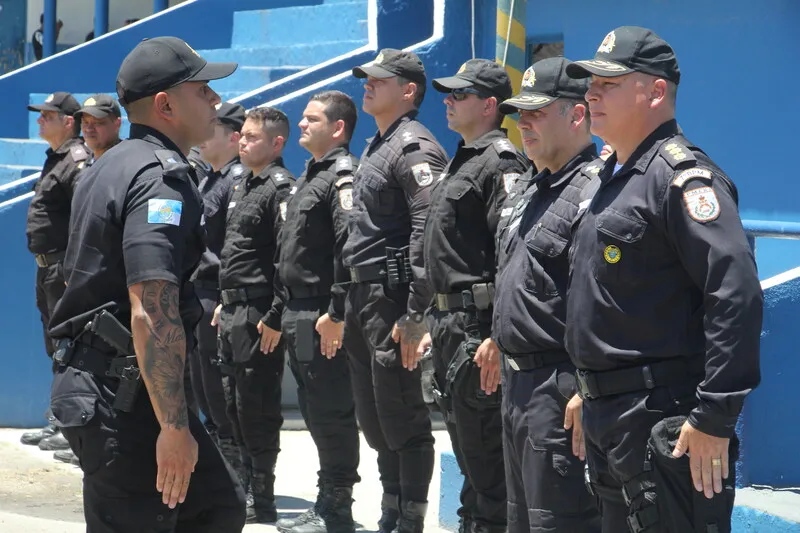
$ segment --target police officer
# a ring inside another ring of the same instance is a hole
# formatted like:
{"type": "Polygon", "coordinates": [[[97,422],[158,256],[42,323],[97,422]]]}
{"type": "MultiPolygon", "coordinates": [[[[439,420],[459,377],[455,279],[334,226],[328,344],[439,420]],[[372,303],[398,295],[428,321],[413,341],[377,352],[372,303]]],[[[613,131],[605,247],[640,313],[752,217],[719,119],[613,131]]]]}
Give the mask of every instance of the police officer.
{"type": "Polygon", "coordinates": [[[241,443],[242,466],[238,468],[244,483],[252,489],[253,505],[248,505],[248,520],[264,523],[276,522],[277,518],[274,495],[274,471],[279,451],[280,431],[283,421],[281,413],[281,383],[284,366],[284,358],[280,327],[282,304],[274,291],[276,243],[280,229],[285,219],[289,193],[295,179],[285,167],[281,155],[289,134],[289,123],[285,114],[275,108],[261,107],[248,112],[241,134],[239,148],[241,163],[251,171],[234,188],[229,204],[224,243],[220,256],[220,304],[215,311],[213,325],[219,325],[221,359],[228,415],[232,422],[236,440],[241,443]]]}
{"type": "Polygon", "coordinates": [[[111,148],[121,141],[119,134],[121,126],[121,113],[119,105],[114,98],[105,94],[95,94],[86,100],[80,110],[75,113],[75,119],[80,125],[86,145],[91,149],[93,156],[89,164],[93,163],[111,148]]]}
{"type": "Polygon", "coordinates": [[[462,531],[504,532],[506,528],[506,493],[503,464],[500,392],[493,387],[487,394],[481,387],[480,370],[472,360],[483,340],[490,337],[495,270],[495,230],[506,196],[518,178],[531,164],[515,149],[500,126],[504,117],[498,110],[498,104],[512,95],[511,81],[502,66],[486,59],[473,59],[465,63],[455,76],[433,80],[433,87],[444,94],[449,128],[462,134],[456,154],[434,184],[424,235],[424,260],[428,282],[435,295],[427,317],[430,331],[420,346],[421,351],[431,342],[438,393],[454,452],[464,477],[459,513],[462,531]]]}
{"type": "Polygon", "coordinates": [[[627,26],[614,29],[604,38],[594,58],[568,66],[569,76],[593,78],[586,96],[592,118],[592,131],[615,149],[600,173],[602,185],[575,228],[568,292],[566,346],[578,370],[588,465],[601,502],[603,531],[661,531],[729,532],[733,505],[736,450],[735,424],[746,395],[759,384],[759,351],[763,298],[753,257],[738,214],[737,191],[730,179],[711,159],[684,137],[675,120],[676,93],[680,78],[679,64],[670,45],[648,29],[627,26]],[[647,442],[652,438],[673,454],[647,452],[647,442]]]}
{"type": "Polygon", "coordinates": [[[320,466],[318,484],[319,492],[315,506],[295,519],[285,519],[278,522],[278,530],[296,533],[352,533],[355,529],[351,510],[353,485],[358,481],[359,441],[354,404],[345,351],[341,347],[344,325],[345,296],[350,275],[342,264],[342,249],[347,238],[348,217],[352,209],[353,174],[359,161],[349,153],[349,143],[356,124],[357,110],[350,97],[338,91],[325,91],[311,97],[299,125],[301,130],[300,144],[313,155],[291,196],[279,246],[278,274],[286,302],[282,322],[290,366],[298,386],[298,399],[301,411],[318,451],[320,466]]]}
{"type": "Polygon", "coordinates": [[[574,420],[574,410],[580,410],[579,398],[568,405],[575,392],[574,368],[564,348],[564,340],[570,228],[582,202],[597,186],[598,156],[590,134],[588,112],[583,98],[587,83],[566,76],[567,59],[559,57],[540,60],[524,72],[519,95],[500,104],[503,114],[519,113],[518,127],[525,150],[539,172],[530,171],[522,180],[530,184],[518,194],[511,195],[502,214],[504,220],[498,235],[499,262],[491,343],[503,353],[503,439],[508,497],[508,533],[596,533],[600,531],[599,515],[593,498],[584,487],[580,419],[574,420]],[[565,413],[571,413],[569,423],[564,425],[565,413]]]}
{"type": "Polygon", "coordinates": [[[246,171],[238,156],[239,135],[245,119],[245,109],[237,104],[223,103],[218,105],[214,136],[199,146],[200,153],[212,170],[209,175],[201,179],[199,189],[203,198],[206,233],[206,248],[192,280],[204,311],[203,319],[198,323],[196,333],[198,341],[197,349],[190,354],[190,366],[192,389],[198,406],[206,416],[206,427],[217,442],[223,455],[235,466],[239,456],[239,446],[234,440],[233,430],[228,416],[217,352],[217,328],[211,325],[214,310],[219,303],[219,255],[223,246],[227,210],[234,185],[238,183],[246,171]]]}
{"type": "Polygon", "coordinates": [[[54,313],[51,333],[60,343],[54,358],[59,365],[52,387],[51,409],[78,458],[84,473],[83,492],[87,531],[115,533],[149,531],[242,531],[244,524],[244,495],[233,471],[227,466],[197,417],[188,410],[183,388],[185,354],[194,346],[193,328],[203,313],[189,279],[203,252],[202,201],[190,175],[192,171],[183,153],[212,135],[218,96],[206,83],[232,74],[237,65],[208,63],[179,38],[161,37],[143,41],[128,54],[117,75],[118,94],[132,124],[130,138],[103,156],[85,174],[76,193],[65,265],[68,286],[54,313]]]}
{"type": "MultiPolygon", "coordinates": [[[[46,354],[51,358],[55,348],[52,338],[48,334],[48,325],[55,305],[65,291],[62,263],[67,245],[72,198],[80,173],[92,155],[79,136],[79,128],[73,116],[81,107],[70,93],[60,92],[49,95],[43,104],[29,105],[28,110],[41,113],[38,119],[40,136],[49,144],[44,165],[34,187],[34,195],[28,209],[26,231],[29,252],[33,254],[37,265],[36,282],[36,303],[42,321],[46,354]]],[[[23,434],[21,440],[23,444],[39,445],[42,450],[62,450],[68,448],[65,438],[57,434],[57,429],[52,423],[52,416],[48,413],[49,425],[41,430],[23,434]]]]}
{"type": "Polygon", "coordinates": [[[384,48],[370,66],[353,68],[353,76],[366,79],[362,109],[375,118],[378,132],[369,142],[356,173],[348,239],[344,249],[345,264],[350,270],[352,284],[348,294],[345,331],[358,418],[369,445],[378,452],[378,464],[384,491],[379,527],[382,532],[398,531],[408,533],[421,531],[427,506],[428,487],[432,476],[434,453],[429,413],[422,397],[420,370],[416,364],[416,349],[425,331],[423,316],[431,297],[423,269],[422,242],[425,217],[428,209],[430,186],[446,165],[446,154],[434,137],[416,118],[425,93],[426,76],[422,62],[414,53],[384,48]]]}

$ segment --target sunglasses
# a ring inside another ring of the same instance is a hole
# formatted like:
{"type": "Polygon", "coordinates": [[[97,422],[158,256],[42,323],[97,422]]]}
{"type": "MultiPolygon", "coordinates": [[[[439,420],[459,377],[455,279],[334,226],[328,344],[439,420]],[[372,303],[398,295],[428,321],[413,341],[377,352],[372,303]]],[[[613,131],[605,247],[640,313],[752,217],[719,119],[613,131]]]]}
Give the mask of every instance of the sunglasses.
{"type": "Polygon", "coordinates": [[[471,94],[475,95],[482,99],[490,98],[490,96],[476,89],[472,88],[460,88],[451,90],[450,94],[455,101],[459,102],[464,100],[471,94]]]}

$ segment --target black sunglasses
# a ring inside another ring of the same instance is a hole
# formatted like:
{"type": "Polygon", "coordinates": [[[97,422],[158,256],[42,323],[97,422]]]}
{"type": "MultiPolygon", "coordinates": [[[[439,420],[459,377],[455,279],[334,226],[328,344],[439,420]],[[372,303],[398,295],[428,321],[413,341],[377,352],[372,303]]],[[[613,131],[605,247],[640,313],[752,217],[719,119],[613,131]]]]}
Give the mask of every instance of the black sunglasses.
{"type": "Polygon", "coordinates": [[[482,99],[485,99],[491,97],[491,95],[486,94],[476,89],[472,88],[460,88],[451,90],[450,94],[454,100],[459,102],[464,100],[471,94],[475,95],[482,99]]]}

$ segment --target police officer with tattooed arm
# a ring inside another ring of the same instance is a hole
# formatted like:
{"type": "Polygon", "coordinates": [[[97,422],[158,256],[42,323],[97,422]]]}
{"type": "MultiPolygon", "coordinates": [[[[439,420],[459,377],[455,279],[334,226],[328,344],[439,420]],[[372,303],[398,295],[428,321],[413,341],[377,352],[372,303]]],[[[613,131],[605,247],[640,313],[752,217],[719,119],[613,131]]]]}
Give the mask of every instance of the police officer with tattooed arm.
{"type": "Polygon", "coordinates": [[[93,533],[158,532],[239,532],[245,523],[244,491],[197,417],[189,411],[184,391],[185,356],[196,344],[192,332],[203,312],[189,280],[205,247],[201,197],[194,183],[193,171],[183,154],[213,135],[219,97],[206,82],[231,75],[237,65],[207,63],[186,42],[170,36],[144,40],[124,59],[117,78],[117,92],[131,122],[130,138],[105,155],[84,174],[75,197],[65,262],[66,292],[54,311],[51,333],[59,344],[53,359],[59,364],[50,395],[53,414],[79,460],[83,471],[84,512],[88,531],[93,533]]]}

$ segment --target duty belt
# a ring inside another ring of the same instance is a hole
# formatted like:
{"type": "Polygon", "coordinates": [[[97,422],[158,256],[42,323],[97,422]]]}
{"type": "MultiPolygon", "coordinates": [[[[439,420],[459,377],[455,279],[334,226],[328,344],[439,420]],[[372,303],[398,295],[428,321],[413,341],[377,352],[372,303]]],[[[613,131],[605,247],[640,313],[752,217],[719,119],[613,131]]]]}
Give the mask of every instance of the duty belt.
{"type": "Polygon", "coordinates": [[[470,289],[466,289],[460,292],[450,293],[436,293],[434,296],[435,305],[439,311],[447,311],[455,309],[480,310],[488,310],[492,305],[495,292],[495,287],[493,283],[485,283],[473,284],[470,289]]]}
{"type": "Polygon", "coordinates": [[[65,251],[61,251],[57,252],[41,254],[35,254],[34,258],[37,265],[42,268],[50,266],[55,264],[64,259],[65,255],[65,251]]]}
{"type": "Polygon", "coordinates": [[[352,267],[349,269],[352,283],[362,283],[374,281],[387,281],[387,271],[385,262],[382,262],[377,264],[357,267],[352,267]]]}
{"type": "Polygon", "coordinates": [[[140,373],[136,356],[124,356],[112,357],[107,353],[81,341],[73,341],[74,345],[74,353],[67,363],[67,365],[93,374],[99,377],[107,377],[115,379],[137,379],[140,373]]]}
{"type": "Polygon", "coordinates": [[[272,287],[265,285],[256,285],[252,286],[231,289],[223,289],[220,294],[221,301],[223,305],[231,305],[237,303],[245,302],[272,295],[273,293],[272,287]]]}
{"type": "Polygon", "coordinates": [[[653,389],[657,387],[685,384],[688,378],[702,376],[704,371],[705,359],[701,353],[696,355],[660,361],[638,366],[599,372],[579,369],[575,372],[579,395],[585,400],[593,400],[601,397],[653,389]]]}
{"type": "Polygon", "coordinates": [[[290,299],[298,299],[313,298],[330,295],[330,291],[329,288],[322,288],[313,285],[311,286],[307,286],[285,287],[287,293],[290,299]]]}
{"type": "Polygon", "coordinates": [[[388,247],[385,249],[386,255],[386,260],[375,264],[349,268],[352,283],[364,283],[372,281],[380,281],[387,284],[391,288],[395,288],[400,285],[410,283],[413,279],[413,273],[411,267],[409,245],[401,248],[394,248],[388,247]]]}
{"type": "Polygon", "coordinates": [[[205,280],[193,280],[193,284],[196,289],[208,290],[211,291],[219,291],[219,285],[217,282],[205,280]]]}
{"type": "Polygon", "coordinates": [[[566,351],[562,350],[549,350],[545,351],[524,354],[505,354],[507,358],[509,365],[514,371],[528,371],[556,365],[570,360],[566,351]]]}

